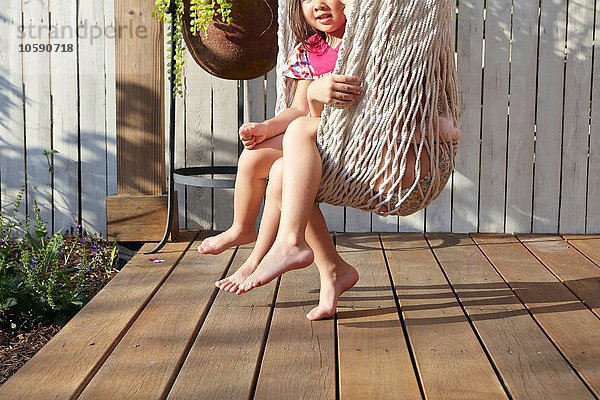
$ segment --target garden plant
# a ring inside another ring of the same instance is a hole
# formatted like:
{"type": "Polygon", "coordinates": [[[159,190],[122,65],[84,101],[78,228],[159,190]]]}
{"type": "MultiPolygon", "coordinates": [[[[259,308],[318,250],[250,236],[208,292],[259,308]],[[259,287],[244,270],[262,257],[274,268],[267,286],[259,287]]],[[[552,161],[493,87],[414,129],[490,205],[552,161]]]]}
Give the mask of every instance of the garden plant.
{"type": "Polygon", "coordinates": [[[34,201],[34,220],[28,216],[21,222],[17,217],[23,197],[23,188],[17,196],[14,208],[9,215],[0,210],[0,366],[0,384],[13,373],[43,345],[47,340],[63,326],[118,272],[118,259],[117,242],[107,242],[93,235],[85,234],[79,226],[72,227],[69,232],[59,231],[50,236],[46,223],[41,219],[39,205],[34,201]]]}

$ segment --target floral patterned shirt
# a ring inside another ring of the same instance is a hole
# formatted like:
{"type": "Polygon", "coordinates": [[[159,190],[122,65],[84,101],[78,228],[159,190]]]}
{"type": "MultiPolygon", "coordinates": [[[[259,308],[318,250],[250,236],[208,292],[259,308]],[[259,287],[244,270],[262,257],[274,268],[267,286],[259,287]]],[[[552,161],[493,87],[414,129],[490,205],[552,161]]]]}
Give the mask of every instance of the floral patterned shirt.
{"type": "Polygon", "coordinates": [[[299,80],[313,80],[331,74],[334,70],[337,59],[339,49],[341,42],[335,49],[331,48],[319,34],[316,34],[307,40],[307,47],[301,43],[296,46],[289,57],[283,72],[283,76],[299,80]]]}

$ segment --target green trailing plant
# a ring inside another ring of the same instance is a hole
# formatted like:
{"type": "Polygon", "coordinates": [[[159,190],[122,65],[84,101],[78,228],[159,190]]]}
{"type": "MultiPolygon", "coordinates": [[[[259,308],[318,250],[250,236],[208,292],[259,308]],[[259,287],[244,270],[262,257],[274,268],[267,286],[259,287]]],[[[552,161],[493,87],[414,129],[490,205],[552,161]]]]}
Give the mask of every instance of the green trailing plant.
{"type": "Polygon", "coordinates": [[[168,48],[168,54],[171,54],[173,46],[175,50],[174,59],[168,69],[168,74],[174,71],[175,79],[174,84],[175,88],[174,92],[174,96],[183,96],[183,70],[185,63],[184,55],[185,46],[183,36],[183,18],[185,12],[189,12],[190,20],[190,32],[194,35],[198,35],[201,33],[208,35],[209,26],[212,20],[217,16],[228,25],[232,22],[231,13],[232,3],[228,0],[190,0],[190,10],[184,10],[184,0],[155,0],[155,4],[153,14],[158,20],[167,24],[168,48]],[[168,13],[170,1],[175,1],[175,16],[168,13]],[[175,19],[175,31],[172,36],[170,26],[173,16],[175,19]]]}

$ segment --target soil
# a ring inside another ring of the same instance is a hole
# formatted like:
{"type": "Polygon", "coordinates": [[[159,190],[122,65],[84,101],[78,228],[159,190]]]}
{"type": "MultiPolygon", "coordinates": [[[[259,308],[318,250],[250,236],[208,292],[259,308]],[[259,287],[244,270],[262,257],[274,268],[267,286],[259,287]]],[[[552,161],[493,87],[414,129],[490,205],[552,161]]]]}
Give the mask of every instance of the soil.
{"type": "Polygon", "coordinates": [[[62,327],[52,323],[45,325],[41,324],[30,330],[21,331],[16,333],[8,333],[0,330],[0,386],[22,366],[58,332],[62,327]]]}

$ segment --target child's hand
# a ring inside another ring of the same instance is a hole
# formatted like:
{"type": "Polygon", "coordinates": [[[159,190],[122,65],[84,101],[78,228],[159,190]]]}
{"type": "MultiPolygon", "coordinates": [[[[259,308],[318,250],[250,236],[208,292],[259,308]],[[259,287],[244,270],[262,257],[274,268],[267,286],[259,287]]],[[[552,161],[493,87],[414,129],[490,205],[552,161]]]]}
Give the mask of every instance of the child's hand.
{"type": "Polygon", "coordinates": [[[264,123],[244,123],[239,129],[239,135],[242,142],[245,148],[250,149],[254,148],[258,144],[262,142],[267,138],[268,128],[264,123]]]}
{"type": "Polygon", "coordinates": [[[309,101],[317,101],[325,104],[337,106],[349,106],[362,95],[363,91],[360,77],[356,76],[342,75],[331,75],[318,79],[312,82],[308,88],[307,95],[309,101]]]}

